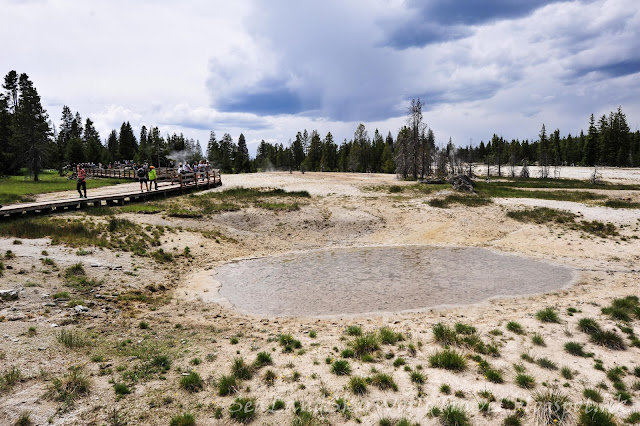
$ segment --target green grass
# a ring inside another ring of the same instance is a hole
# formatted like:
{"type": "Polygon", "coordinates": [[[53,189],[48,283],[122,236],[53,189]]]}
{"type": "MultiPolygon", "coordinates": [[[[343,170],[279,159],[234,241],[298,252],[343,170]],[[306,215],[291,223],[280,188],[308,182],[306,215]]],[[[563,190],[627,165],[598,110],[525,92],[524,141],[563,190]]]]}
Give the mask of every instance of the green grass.
{"type": "Polygon", "coordinates": [[[351,391],[353,393],[357,395],[363,395],[367,393],[367,382],[365,378],[359,377],[351,377],[350,381],[349,382],[348,387],[351,391]]]}
{"type": "Polygon", "coordinates": [[[235,400],[230,407],[229,410],[230,417],[237,422],[245,424],[250,423],[254,418],[256,414],[256,402],[255,398],[240,397],[235,399],[235,400]]]}
{"type": "Polygon", "coordinates": [[[347,360],[338,360],[333,363],[331,367],[331,371],[335,374],[339,376],[345,375],[349,375],[351,372],[351,368],[347,360]]]}
{"type": "Polygon", "coordinates": [[[522,373],[518,373],[515,379],[515,383],[520,387],[526,389],[531,389],[535,387],[535,381],[533,377],[529,375],[522,373]]]}
{"type": "Polygon", "coordinates": [[[564,350],[568,353],[575,356],[583,357],[587,357],[588,355],[584,350],[584,345],[577,342],[567,342],[564,346],[564,350]]]}
{"type": "Polygon", "coordinates": [[[286,408],[286,404],[285,401],[281,400],[277,399],[279,400],[276,400],[270,405],[268,409],[273,412],[274,411],[282,410],[286,408]]]}
{"type": "Polygon", "coordinates": [[[263,380],[267,386],[272,386],[274,385],[277,378],[277,374],[272,370],[268,369],[263,376],[263,380]]]}
{"type": "Polygon", "coordinates": [[[233,376],[241,380],[250,380],[253,376],[253,369],[251,365],[246,364],[243,358],[238,357],[234,359],[231,369],[233,376]]]}
{"type": "Polygon", "coordinates": [[[434,198],[428,201],[428,205],[432,207],[441,208],[449,208],[452,204],[456,204],[463,205],[467,207],[479,207],[488,205],[492,203],[491,198],[479,197],[475,195],[470,195],[450,194],[443,198],[434,198]]]}
{"type": "Polygon", "coordinates": [[[363,355],[370,354],[380,349],[380,344],[378,335],[374,333],[368,333],[361,336],[355,338],[353,341],[349,342],[350,347],[353,349],[355,356],[362,357],[363,355]]]}
{"type": "Polygon", "coordinates": [[[390,327],[382,327],[378,332],[379,338],[381,343],[389,345],[395,345],[399,341],[404,340],[404,336],[401,333],[393,331],[390,327]]]}
{"type": "Polygon", "coordinates": [[[617,367],[613,367],[606,371],[607,378],[613,382],[620,382],[625,375],[626,375],[626,370],[619,366],[617,367]]]}
{"type": "Polygon", "coordinates": [[[614,299],[609,306],[602,309],[602,313],[611,317],[612,319],[627,322],[631,321],[634,317],[640,320],[640,299],[636,296],[625,296],[627,297],[614,299]]]}
{"type": "Polygon", "coordinates": [[[578,414],[578,424],[581,426],[617,426],[618,422],[616,421],[615,416],[602,407],[592,404],[585,404],[580,407],[578,414]]]}
{"type": "Polygon", "coordinates": [[[231,375],[223,375],[217,380],[216,385],[218,392],[218,396],[225,396],[236,393],[239,389],[239,384],[235,376],[231,375]]]}
{"type": "Polygon", "coordinates": [[[63,329],[59,331],[56,335],[56,340],[60,343],[66,347],[70,349],[75,349],[84,347],[89,345],[89,339],[85,335],[78,331],[70,329],[68,330],[63,329]]]}
{"type": "Polygon", "coordinates": [[[456,331],[452,328],[446,325],[441,323],[436,323],[432,328],[435,340],[439,343],[445,346],[454,345],[458,345],[459,341],[456,331]]]}
{"type": "Polygon", "coordinates": [[[536,312],[536,318],[542,322],[553,323],[560,323],[560,319],[557,312],[555,308],[551,307],[548,307],[536,312]]]}
{"type": "Polygon", "coordinates": [[[510,211],[506,213],[507,217],[511,218],[520,222],[527,223],[543,224],[552,223],[564,224],[569,223],[573,223],[576,217],[575,214],[565,211],[551,208],[541,207],[527,209],[510,211]]]}
{"type": "Polygon", "coordinates": [[[484,374],[486,379],[491,382],[499,384],[504,383],[504,380],[500,371],[493,369],[490,368],[485,370],[484,374]]]}
{"type": "Polygon", "coordinates": [[[7,391],[11,389],[19,382],[23,379],[23,375],[21,371],[16,365],[12,367],[7,369],[3,371],[0,375],[0,391],[7,391]]]}
{"type": "Polygon", "coordinates": [[[192,370],[188,375],[182,377],[180,381],[180,387],[190,392],[198,392],[204,388],[204,383],[202,379],[198,373],[192,370]]]}
{"type": "Polygon", "coordinates": [[[51,296],[53,300],[60,299],[70,299],[70,295],[69,292],[65,291],[61,291],[63,292],[57,292],[55,293],[51,296]]]}
{"type": "Polygon", "coordinates": [[[116,395],[121,396],[127,395],[131,393],[131,390],[126,384],[122,383],[114,383],[114,390],[116,394],[116,395]]]}
{"type": "Polygon", "coordinates": [[[347,327],[344,333],[350,336],[361,336],[362,334],[362,329],[360,326],[356,325],[352,325],[348,327],[347,327]]]}
{"type": "Polygon", "coordinates": [[[195,418],[192,414],[188,413],[183,413],[185,414],[173,416],[170,421],[169,425],[172,426],[195,426],[195,418]]]}
{"type": "Polygon", "coordinates": [[[640,203],[636,202],[625,201],[616,199],[608,199],[602,204],[606,207],[613,208],[617,208],[640,209],[640,203]]]}
{"type": "MultiPolygon", "coordinates": [[[[0,177],[0,203],[5,205],[13,203],[29,202],[34,200],[34,195],[55,192],[72,190],[76,190],[76,180],[70,180],[65,177],[60,177],[56,171],[44,171],[39,176],[39,181],[35,182],[31,177],[27,177],[25,171],[23,175],[14,176],[0,177]]],[[[87,184],[87,192],[90,196],[90,190],[96,188],[130,182],[129,180],[107,179],[94,179],[88,178],[86,182],[87,184]]]]}
{"type": "Polygon", "coordinates": [[[273,364],[272,358],[270,353],[262,351],[257,354],[256,359],[254,362],[254,366],[259,367],[257,368],[262,367],[266,365],[270,365],[273,364]]]}
{"type": "Polygon", "coordinates": [[[592,334],[601,331],[600,325],[599,325],[595,319],[589,318],[583,318],[579,320],[578,325],[578,329],[583,332],[587,334],[592,334]]]}
{"type": "Polygon", "coordinates": [[[368,380],[371,385],[376,387],[382,390],[389,390],[397,391],[398,387],[394,380],[392,376],[387,374],[378,373],[375,374],[368,380]]]}
{"type": "Polygon", "coordinates": [[[587,189],[610,190],[640,190],[640,185],[614,184],[607,182],[593,184],[587,180],[575,179],[564,179],[566,178],[556,179],[551,178],[543,179],[537,179],[514,177],[502,177],[499,181],[493,180],[488,183],[480,181],[476,182],[479,186],[490,186],[504,188],[531,188],[574,189],[587,189]]]}
{"type": "Polygon", "coordinates": [[[576,180],[554,179],[531,179],[527,182],[520,180],[516,178],[505,181],[493,181],[488,183],[481,181],[476,182],[475,190],[479,196],[489,198],[528,198],[580,202],[606,199],[608,196],[586,191],[571,191],[566,189],[613,189],[621,186],[615,185],[590,185],[586,182],[576,180]],[[563,190],[547,191],[543,189],[561,189],[563,190]]]}
{"type": "Polygon", "coordinates": [[[585,388],[583,391],[583,397],[596,403],[600,403],[603,402],[603,398],[599,391],[595,389],[589,388],[585,388]]]}
{"type": "Polygon", "coordinates": [[[119,211],[125,213],[137,213],[150,214],[154,214],[164,211],[164,206],[157,204],[149,204],[146,203],[142,204],[129,204],[118,208],[119,211]]]}
{"type": "Polygon", "coordinates": [[[543,337],[539,334],[538,333],[534,333],[531,338],[533,344],[538,346],[542,346],[542,347],[546,346],[546,344],[543,337]]]}
{"type": "Polygon", "coordinates": [[[125,219],[110,218],[106,223],[83,219],[64,219],[57,217],[26,217],[7,220],[0,223],[0,236],[33,239],[50,237],[53,244],[64,244],[71,247],[98,247],[132,252],[137,255],[146,256],[149,248],[160,244],[159,238],[164,231],[163,227],[143,227],[125,219]]]}
{"type": "Polygon", "coordinates": [[[522,326],[517,322],[513,321],[509,321],[506,325],[506,329],[516,334],[524,334],[524,330],[522,326]]]}
{"type": "Polygon", "coordinates": [[[611,236],[620,236],[614,224],[610,223],[605,223],[598,221],[580,221],[574,228],[587,233],[592,234],[598,237],[605,238],[611,236]]]}
{"type": "Polygon", "coordinates": [[[310,194],[306,191],[293,191],[291,192],[280,189],[256,188],[244,188],[240,187],[228,189],[224,191],[189,196],[187,200],[191,205],[193,209],[177,208],[173,210],[181,210],[183,214],[189,212],[193,215],[205,215],[231,211],[237,211],[249,206],[253,205],[259,208],[276,211],[289,211],[298,210],[300,207],[297,201],[291,201],[306,198],[310,198],[310,194]]]}
{"type": "Polygon", "coordinates": [[[397,368],[406,364],[406,360],[404,358],[400,357],[399,357],[395,359],[393,363],[393,366],[397,368]]]}
{"type": "Polygon", "coordinates": [[[300,209],[299,203],[265,202],[259,202],[254,204],[255,206],[262,209],[281,212],[282,211],[295,211],[300,209]]]}
{"type": "Polygon", "coordinates": [[[429,357],[429,362],[432,367],[437,368],[441,368],[449,370],[458,371],[463,371],[467,368],[466,362],[466,358],[460,353],[454,350],[448,349],[442,349],[444,350],[438,351],[429,357]]]}
{"type": "Polygon", "coordinates": [[[417,371],[412,371],[410,374],[410,378],[411,382],[420,385],[424,384],[426,382],[426,378],[425,377],[421,372],[417,371]]]}
{"type": "Polygon", "coordinates": [[[470,426],[471,424],[466,411],[463,406],[453,405],[447,405],[442,409],[442,413],[439,418],[441,426],[470,426]]]}
{"type": "Polygon", "coordinates": [[[536,360],[536,364],[543,368],[551,370],[557,370],[558,368],[556,364],[552,361],[550,359],[546,358],[542,357],[544,358],[539,358],[536,360]]]}
{"type": "Polygon", "coordinates": [[[614,331],[598,331],[590,335],[590,340],[594,343],[605,347],[614,350],[622,350],[626,349],[626,345],[623,339],[619,334],[614,331]]]}
{"type": "Polygon", "coordinates": [[[54,378],[52,381],[46,396],[56,401],[64,403],[64,408],[70,407],[76,400],[89,394],[92,386],[92,383],[89,377],[80,369],[76,368],[72,368],[69,373],[60,378],[54,378]]]}
{"type": "Polygon", "coordinates": [[[636,411],[634,411],[629,414],[625,420],[626,423],[631,424],[639,424],[640,422],[640,412],[636,411]]]}

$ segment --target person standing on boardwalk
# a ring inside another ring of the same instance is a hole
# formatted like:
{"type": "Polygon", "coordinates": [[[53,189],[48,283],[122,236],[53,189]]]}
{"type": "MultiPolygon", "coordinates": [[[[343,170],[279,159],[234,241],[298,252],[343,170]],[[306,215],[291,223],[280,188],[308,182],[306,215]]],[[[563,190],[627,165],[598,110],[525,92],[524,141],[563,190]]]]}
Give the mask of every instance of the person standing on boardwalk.
{"type": "Polygon", "coordinates": [[[144,184],[147,190],[147,193],[149,190],[147,180],[147,173],[144,167],[140,166],[137,170],[137,176],[140,183],[140,186],[141,192],[144,192],[142,186],[144,182],[144,184]]]}
{"type": "Polygon", "coordinates": [[[79,165],[77,167],[77,190],[81,198],[87,198],[86,187],[86,172],[83,166],[79,165]],[[84,197],[83,197],[83,193],[81,192],[81,188],[84,192],[84,197]]]}
{"type": "Polygon", "coordinates": [[[154,166],[150,166],[149,173],[148,171],[149,189],[151,189],[155,184],[155,190],[158,190],[157,177],[156,171],[154,166]]]}

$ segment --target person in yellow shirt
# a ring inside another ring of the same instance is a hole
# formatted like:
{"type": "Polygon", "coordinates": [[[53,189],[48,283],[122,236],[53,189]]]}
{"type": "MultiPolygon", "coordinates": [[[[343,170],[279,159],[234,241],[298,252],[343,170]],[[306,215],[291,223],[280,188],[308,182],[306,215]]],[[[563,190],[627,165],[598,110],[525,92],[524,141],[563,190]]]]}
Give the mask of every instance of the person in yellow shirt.
{"type": "Polygon", "coordinates": [[[151,190],[153,185],[155,185],[155,190],[158,190],[157,177],[156,170],[154,166],[151,166],[148,173],[149,186],[149,190],[151,190]]]}

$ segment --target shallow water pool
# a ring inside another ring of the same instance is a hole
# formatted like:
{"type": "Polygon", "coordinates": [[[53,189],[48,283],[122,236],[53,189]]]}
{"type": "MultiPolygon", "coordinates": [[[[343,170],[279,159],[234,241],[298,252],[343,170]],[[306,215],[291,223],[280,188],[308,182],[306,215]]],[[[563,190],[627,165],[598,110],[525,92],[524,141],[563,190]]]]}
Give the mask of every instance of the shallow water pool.
{"type": "Polygon", "coordinates": [[[480,248],[449,248],[426,246],[403,246],[399,247],[376,247],[324,250],[237,261],[224,265],[218,269],[215,279],[221,283],[220,294],[238,309],[262,316],[323,316],[418,310],[439,306],[473,304],[498,296],[519,296],[546,292],[567,286],[573,278],[573,271],[567,267],[513,255],[507,255],[480,248]]]}

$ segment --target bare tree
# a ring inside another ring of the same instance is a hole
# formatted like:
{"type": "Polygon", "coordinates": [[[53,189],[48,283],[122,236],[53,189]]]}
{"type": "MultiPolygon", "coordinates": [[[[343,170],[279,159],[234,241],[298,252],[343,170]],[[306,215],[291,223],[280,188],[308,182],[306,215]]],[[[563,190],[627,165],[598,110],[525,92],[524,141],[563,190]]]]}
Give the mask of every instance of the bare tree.
{"type": "Polygon", "coordinates": [[[422,107],[421,99],[412,99],[411,103],[408,109],[408,124],[410,131],[410,135],[408,139],[408,154],[410,155],[409,164],[413,177],[417,180],[419,168],[421,162],[421,157],[420,153],[421,147],[421,137],[426,129],[427,125],[423,122],[422,107]]]}

